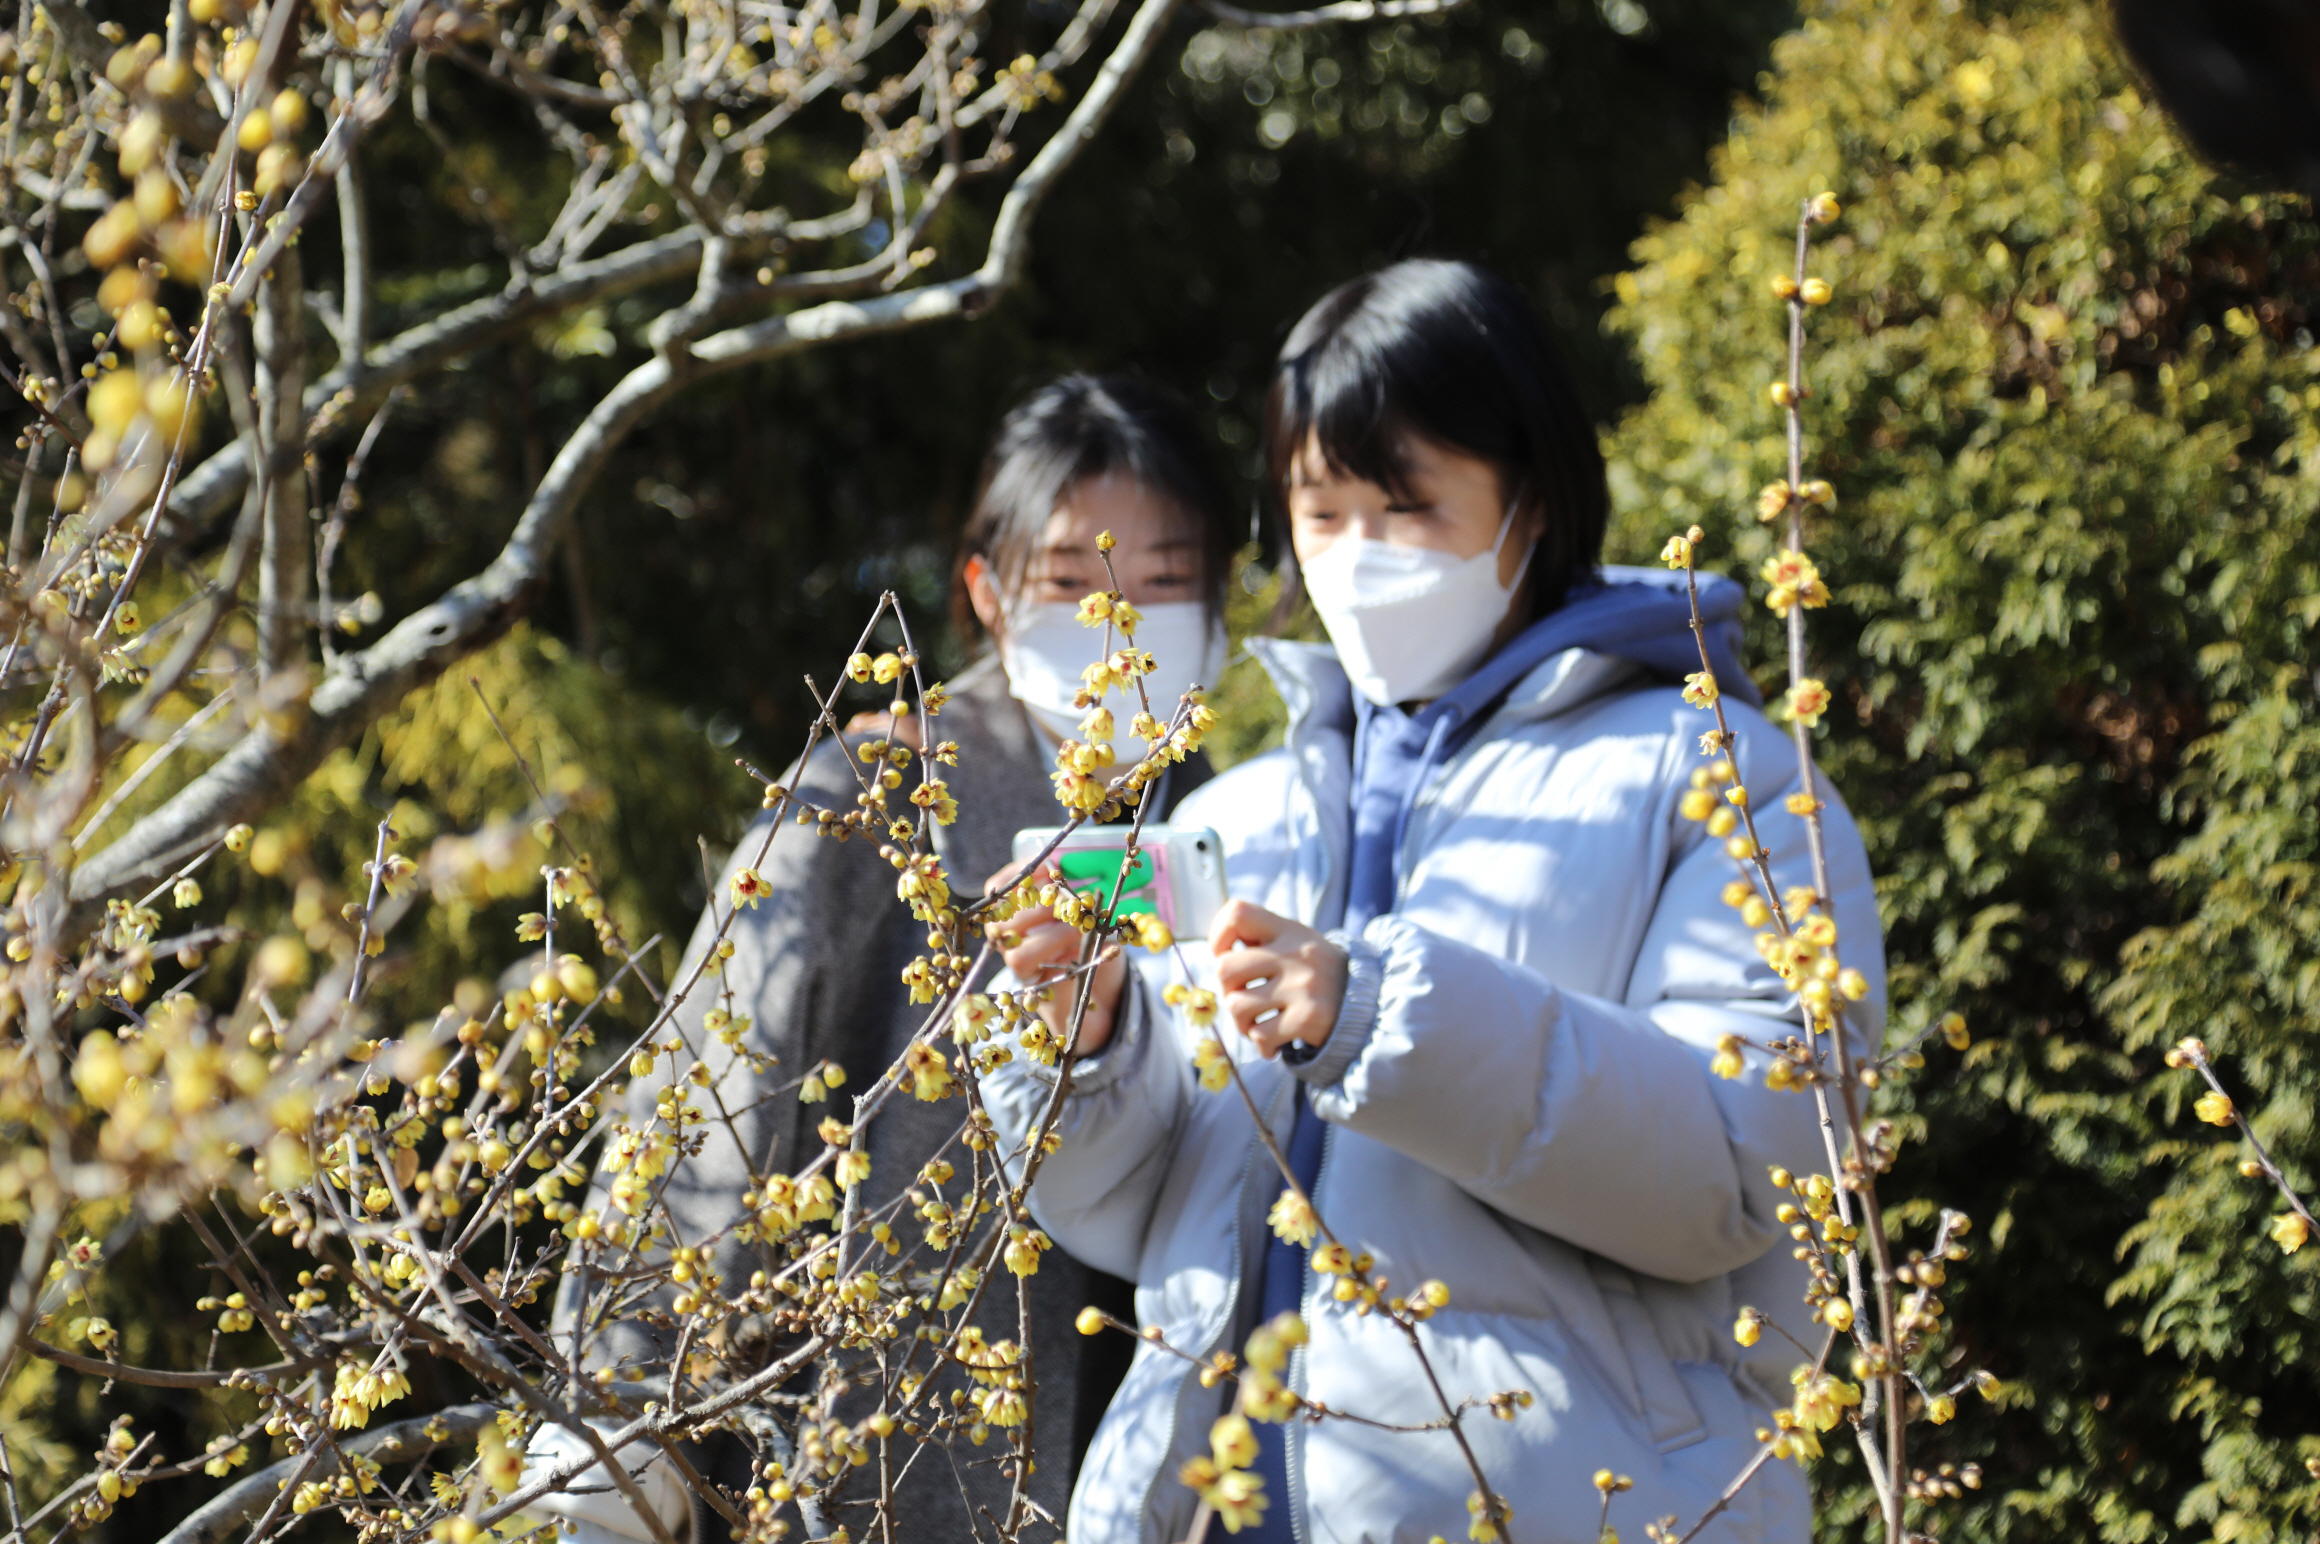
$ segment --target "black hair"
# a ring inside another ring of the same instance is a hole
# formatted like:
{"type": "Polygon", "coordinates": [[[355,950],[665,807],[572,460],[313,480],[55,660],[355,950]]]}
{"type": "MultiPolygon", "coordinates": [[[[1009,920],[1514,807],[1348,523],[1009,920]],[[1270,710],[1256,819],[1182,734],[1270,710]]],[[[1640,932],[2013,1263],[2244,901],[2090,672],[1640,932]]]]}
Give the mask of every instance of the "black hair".
{"type": "Polygon", "coordinates": [[[1291,469],[1310,438],[1332,472],[1376,483],[1400,497],[1409,491],[1401,436],[1411,434],[1494,464],[1504,499],[1533,501],[1545,517],[1526,583],[1536,617],[1555,610],[1571,589],[1596,577],[1609,509],[1605,470],[1594,427],[1554,344],[1528,303],[1510,282],[1469,262],[1407,260],[1338,286],[1302,316],[1280,353],[1266,407],[1265,448],[1274,496],[1284,510],[1291,469]]]}
{"type": "Polygon", "coordinates": [[[965,579],[966,563],[977,556],[990,566],[1002,594],[1016,589],[1058,503],[1076,486],[1091,478],[1120,473],[1163,499],[1189,522],[1198,541],[1203,603],[1213,608],[1240,542],[1240,519],[1204,438],[1180,400],[1159,386],[1130,377],[1072,373],[1039,388],[1007,414],[994,437],[962,537],[952,589],[953,617],[961,637],[973,637],[977,625],[965,579]]]}

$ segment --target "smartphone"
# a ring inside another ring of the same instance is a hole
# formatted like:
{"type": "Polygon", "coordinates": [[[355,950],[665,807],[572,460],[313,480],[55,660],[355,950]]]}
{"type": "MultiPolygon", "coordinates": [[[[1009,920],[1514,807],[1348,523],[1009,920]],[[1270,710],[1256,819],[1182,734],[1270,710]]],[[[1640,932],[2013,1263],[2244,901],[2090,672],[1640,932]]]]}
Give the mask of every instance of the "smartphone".
{"type": "MultiPolygon", "coordinates": [[[[1135,864],[1122,882],[1121,870],[1131,826],[1084,825],[1066,837],[1051,860],[1063,884],[1080,894],[1103,902],[1119,883],[1118,916],[1153,912],[1179,940],[1206,938],[1214,915],[1228,897],[1221,839],[1212,828],[1149,824],[1142,830],[1135,864]]],[[[1062,827],[1021,829],[1014,838],[1012,857],[1019,862],[1034,858],[1055,841],[1062,827]]]]}

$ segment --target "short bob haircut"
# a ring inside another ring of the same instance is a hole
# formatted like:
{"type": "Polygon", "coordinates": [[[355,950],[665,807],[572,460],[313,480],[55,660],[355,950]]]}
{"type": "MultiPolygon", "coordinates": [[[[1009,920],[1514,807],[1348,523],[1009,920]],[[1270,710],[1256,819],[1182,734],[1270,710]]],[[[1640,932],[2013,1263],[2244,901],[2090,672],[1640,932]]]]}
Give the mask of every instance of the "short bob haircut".
{"type": "Polygon", "coordinates": [[[1606,477],[1596,433],[1557,350],[1532,309],[1512,284],[1475,264],[1410,259],[1341,285],[1303,315],[1281,350],[1266,409],[1265,448],[1274,494],[1285,514],[1291,471],[1301,449],[1313,438],[1330,471],[1375,483],[1400,497],[1409,493],[1402,437],[1414,435],[1495,466],[1503,499],[1535,501],[1546,517],[1527,577],[1534,618],[1557,610],[1571,590],[1595,580],[1609,511],[1606,477]]]}
{"type": "Polygon", "coordinates": [[[1042,386],[1007,414],[994,437],[962,537],[952,587],[952,616],[960,638],[974,637],[978,629],[965,578],[966,563],[979,556],[990,568],[1002,596],[1015,594],[1059,501],[1085,480],[1121,473],[1177,510],[1198,543],[1202,601],[1213,609],[1239,543],[1239,525],[1228,488],[1190,414],[1180,400],[1160,387],[1134,378],[1073,373],[1042,386]]]}

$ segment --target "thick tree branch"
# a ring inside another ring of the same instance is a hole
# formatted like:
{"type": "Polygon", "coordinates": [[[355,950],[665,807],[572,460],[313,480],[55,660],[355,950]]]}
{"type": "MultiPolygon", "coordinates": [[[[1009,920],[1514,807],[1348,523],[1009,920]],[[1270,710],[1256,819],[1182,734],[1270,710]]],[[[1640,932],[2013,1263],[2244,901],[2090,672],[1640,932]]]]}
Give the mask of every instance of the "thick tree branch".
{"type": "MultiPolygon", "coordinates": [[[[698,272],[705,243],[702,232],[688,229],[535,279],[530,284],[469,303],[402,332],[372,351],[358,369],[345,360],[308,389],[305,400],[313,437],[336,430],[374,409],[393,388],[444,367],[484,346],[517,333],[546,316],[698,272]]],[[[212,523],[237,501],[250,478],[246,445],[238,440],[221,448],[182,478],[170,504],[170,536],[177,541],[212,523]]],[[[866,206],[856,205],[826,220],[792,222],[779,210],[738,220],[737,256],[754,258],[782,240],[819,241],[860,227],[869,218],[866,206]]],[[[800,289],[816,275],[799,275],[800,289]]]]}
{"type": "MultiPolygon", "coordinates": [[[[164,1536],[160,1544],[217,1544],[275,1500],[282,1483],[303,1469],[311,1480],[335,1478],[339,1461],[331,1453],[292,1456],[251,1474],[207,1503],[164,1536]]],[[[334,1445],[348,1454],[387,1464],[412,1461],[446,1444],[471,1439],[497,1418],[498,1410],[486,1404],[458,1405],[426,1417],[403,1420],[349,1437],[334,1445]]]]}
{"type": "Polygon", "coordinates": [[[312,562],[304,452],[303,355],[305,336],[301,259],[296,248],[284,248],[260,297],[256,328],[258,433],[264,465],[264,516],[258,598],[259,661],[262,681],[303,666],[312,562]]]}
{"type": "Polygon", "coordinates": [[[1346,0],[1303,11],[1272,13],[1249,10],[1217,0],[1198,0],[1202,9],[1223,24],[1251,30],[1298,30],[1341,24],[1442,14],[1460,8],[1467,0],[1346,0]]]}

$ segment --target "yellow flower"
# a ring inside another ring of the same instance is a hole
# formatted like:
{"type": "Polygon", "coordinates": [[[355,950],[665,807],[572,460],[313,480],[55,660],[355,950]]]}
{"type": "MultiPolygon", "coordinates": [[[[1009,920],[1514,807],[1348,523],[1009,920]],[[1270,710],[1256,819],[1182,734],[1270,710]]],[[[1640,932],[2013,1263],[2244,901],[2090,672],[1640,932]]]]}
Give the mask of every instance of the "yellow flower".
{"type": "Polygon", "coordinates": [[[1743,1308],[1735,1322],[1733,1332],[1734,1339],[1741,1347],[1754,1347],[1760,1339],[1764,1320],[1762,1314],[1754,1308],[1743,1308]]]}
{"type": "Polygon", "coordinates": [[[1716,1054],[1710,1063],[1710,1069],[1717,1077],[1729,1080],[1735,1080],[1741,1077],[1745,1069],[1741,1040],[1738,1036],[1726,1034],[1719,1039],[1716,1054]]]}
{"type": "Polygon", "coordinates": [[[1219,1475],[1214,1483],[1201,1491],[1201,1499],[1213,1509],[1217,1519],[1230,1534],[1255,1525],[1261,1520],[1267,1505],[1261,1476],[1246,1470],[1233,1470],[1219,1475]]]}
{"type": "Polygon", "coordinates": [[[1197,1026],[1205,1027],[1213,1023],[1217,1012],[1217,1004],[1214,994],[1206,990],[1181,983],[1172,983],[1163,991],[1163,1001],[1169,1005],[1182,1008],[1188,1021],[1197,1026]]]}
{"type": "Polygon", "coordinates": [[[1020,1391],[999,1387],[985,1390],[979,1399],[982,1415],[992,1426],[1009,1427],[1022,1424],[1028,1414],[1028,1406],[1020,1391]]]}
{"type": "Polygon", "coordinates": [[[1098,627],[1104,625],[1112,616],[1115,597],[1109,592],[1095,592],[1084,596],[1077,610],[1077,620],[1085,627],[1098,627]]]}
{"type": "Polygon", "coordinates": [[[1806,304],[1818,306],[1827,304],[1833,297],[1833,288],[1825,279],[1815,276],[1806,279],[1801,286],[1800,295],[1806,304]]]}
{"type": "Polygon", "coordinates": [[[1316,1235],[1319,1220],[1309,1201],[1294,1190],[1284,1189],[1268,1213],[1268,1221],[1276,1236],[1298,1247],[1308,1247],[1316,1235]]]}
{"type": "Polygon", "coordinates": [[[1209,1092],[1220,1092],[1230,1084],[1230,1068],[1229,1057],[1220,1043],[1212,1037],[1195,1042],[1193,1059],[1200,1087],[1209,1092]]]}
{"type": "Polygon", "coordinates": [[[386,893],[398,897],[413,888],[418,874],[416,862],[401,854],[389,854],[381,863],[373,864],[365,863],[364,870],[366,876],[376,875],[386,893]]]}
{"type": "Polygon", "coordinates": [[[2199,1037],[2188,1037],[2169,1049],[2164,1058],[2166,1065],[2178,1070],[2199,1065],[2207,1059],[2207,1048],[2199,1037]]]}
{"type": "Polygon", "coordinates": [[[1812,1374],[1809,1368],[1799,1368],[1794,1376],[1797,1392],[1793,1408],[1798,1425],[1820,1432],[1830,1431],[1843,1419],[1845,1410],[1859,1405],[1862,1393],[1858,1387],[1830,1374],[1812,1374]]]}
{"type": "Polygon", "coordinates": [[[1112,621],[1124,636],[1132,639],[1135,632],[1141,621],[1141,615],[1137,608],[1131,603],[1122,600],[1115,602],[1112,611],[1112,621]]]}
{"type": "Polygon", "coordinates": [[[760,874],[752,868],[743,867],[730,876],[728,883],[733,905],[736,909],[753,908],[770,893],[770,888],[760,874]]]}
{"type": "Polygon", "coordinates": [[[911,1077],[914,1096],[922,1101],[933,1102],[946,1097],[954,1091],[955,1083],[946,1060],[941,1052],[926,1042],[914,1042],[904,1054],[905,1069],[911,1077]]]}
{"type": "Polygon", "coordinates": [[[998,1016],[998,1008],[987,995],[977,993],[966,996],[959,1004],[953,1015],[951,1034],[954,1041],[961,1046],[973,1045],[985,1037],[988,1025],[998,1016]]]}
{"type": "Polygon", "coordinates": [[[1686,791],[1679,803],[1679,813],[1688,820],[1705,821],[1715,812],[1717,807],[1714,794],[1707,789],[1695,788],[1686,791]]]}
{"type": "Polygon", "coordinates": [[[946,826],[955,822],[958,812],[956,800],[942,780],[930,780],[911,792],[910,800],[914,805],[932,810],[938,823],[946,826]]]}
{"type": "Polygon", "coordinates": [[[1137,913],[1129,918],[1127,924],[1135,934],[1135,941],[1142,948],[1155,952],[1169,948],[1174,942],[1173,931],[1152,912],[1137,913]]]}
{"type": "Polygon", "coordinates": [[[1075,1328],[1082,1336],[1093,1336],[1099,1334],[1107,1325],[1106,1316],[1098,1309],[1092,1306],[1082,1308],[1075,1321],[1075,1328]]]}
{"type": "Polygon", "coordinates": [[[1765,560],[1759,574],[1768,586],[1767,603],[1777,616],[1785,618],[1791,609],[1799,605],[1812,609],[1826,606],[1829,593],[1812,559],[1802,552],[1784,549],[1765,560]]]}
{"type": "Polygon", "coordinates": [[[1927,1397],[1925,1407],[1926,1418],[1934,1425],[1947,1424],[1955,1416],[1955,1398],[1947,1393],[1936,1393],[1927,1397]]]}
{"type": "Polygon", "coordinates": [[[880,654],[872,663],[871,676],[879,685],[888,685],[900,678],[907,671],[908,663],[899,654],[889,652],[880,654]]]}
{"type": "Polygon", "coordinates": [[[1255,1462],[1258,1455],[1258,1444],[1248,1420],[1239,1414],[1227,1414],[1213,1423],[1211,1433],[1211,1449],[1219,1470],[1245,1469],[1255,1462]]]}
{"type": "Polygon", "coordinates": [[[1671,569],[1686,570],[1692,567],[1694,559],[1693,543],[1683,535],[1670,536],[1660,554],[1661,560],[1671,569]]]}
{"type": "Polygon", "coordinates": [[[1103,802],[1107,790],[1104,782],[1075,769],[1065,768],[1051,774],[1057,800],[1068,810],[1078,813],[1093,813],[1103,802]]]}
{"type": "Polygon", "coordinates": [[[950,693],[946,683],[939,681],[927,688],[922,695],[921,706],[928,715],[938,714],[948,704],[950,693]]]}
{"type": "Polygon", "coordinates": [[[1719,692],[1713,672],[1703,671],[1686,675],[1682,696],[1685,701],[1695,707],[1708,708],[1718,700],[1719,692]]]}
{"type": "Polygon", "coordinates": [[[915,1004],[934,1001],[940,994],[935,984],[932,966],[926,958],[922,957],[912,961],[901,973],[901,979],[909,990],[909,1002],[915,1004]]]}
{"type": "MultiPolygon", "coordinates": [[[[1947,1044],[1953,1049],[1962,1051],[1969,1047],[1971,1040],[1966,1021],[1961,1014],[1951,1012],[1942,1016],[1938,1023],[1939,1030],[1947,1044]]],[[[1840,976],[1840,989],[1845,985],[1840,976]]]]}
{"type": "Polygon", "coordinates": [[[1784,478],[1768,484],[1759,492],[1756,502],[1756,511],[1760,521],[1769,521],[1776,518],[1787,509],[1793,496],[1793,490],[1784,478]]]}
{"type": "Polygon", "coordinates": [[[1817,725],[1831,703],[1832,695],[1824,683],[1816,679],[1806,678],[1793,685],[1787,694],[1785,709],[1788,716],[1809,728],[1817,725]]]}
{"type": "Polygon", "coordinates": [[[1018,1224],[1008,1230],[1010,1240],[1003,1252],[1003,1260],[1009,1270],[1020,1277],[1035,1274],[1039,1268],[1041,1251],[1050,1246],[1051,1241],[1043,1232],[1018,1224]]]}
{"type": "Polygon", "coordinates": [[[2287,1253],[2293,1254],[2303,1246],[2310,1236],[2310,1226],[2300,1214],[2288,1213],[2274,1218],[2269,1229],[2270,1238],[2287,1253]]]}
{"type": "Polygon", "coordinates": [[[857,1150],[849,1150],[838,1157],[835,1167],[837,1183],[841,1188],[851,1189],[867,1178],[872,1166],[870,1154],[857,1150]]]}
{"type": "Polygon", "coordinates": [[[2194,1112],[2201,1121],[2220,1127],[2232,1125],[2236,1113],[2233,1101],[2226,1094],[2212,1090],[2198,1098],[2194,1105],[2194,1112]]]}

